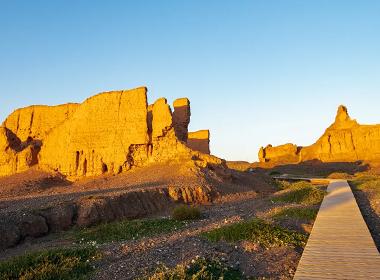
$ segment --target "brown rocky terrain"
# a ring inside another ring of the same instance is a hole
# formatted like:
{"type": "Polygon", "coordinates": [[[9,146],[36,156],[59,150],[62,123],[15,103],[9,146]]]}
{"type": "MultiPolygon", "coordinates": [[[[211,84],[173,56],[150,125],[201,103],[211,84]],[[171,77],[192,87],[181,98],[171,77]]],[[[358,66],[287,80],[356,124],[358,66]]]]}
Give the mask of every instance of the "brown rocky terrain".
{"type": "Polygon", "coordinates": [[[324,134],[311,146],[302,147],[292,144],[287,144],[274,147],[271,144],[264,148],[262,147],[259,152],[259,159],[263,166],[272,166],[280,164],[291,164],[317,160],[321,162],[348,162],[365,161],[377,163],[380,159],[380,125],[360,125],[356,120],[352,120],[348,114],[346,107],[340,106],[338,109],[335,121],[331,126],[327,128],[324,134]]]}

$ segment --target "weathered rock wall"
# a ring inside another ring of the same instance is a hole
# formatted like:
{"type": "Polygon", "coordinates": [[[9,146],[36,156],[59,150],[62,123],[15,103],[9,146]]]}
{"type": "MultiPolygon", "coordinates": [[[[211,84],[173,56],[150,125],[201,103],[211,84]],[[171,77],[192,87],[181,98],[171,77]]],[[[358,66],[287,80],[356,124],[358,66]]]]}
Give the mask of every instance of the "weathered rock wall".
{"type": "Polygon", "coordinates": [[[3,127],[0,127],[0,176],[4,176],[24,171],[28,169],[33,165],[37,164],[37,155],[40,149],[40,143],[36,141],[21,142],[19,138],[11,131],[7,128],[3,127]]]}
{"type": "Polygon", "coordinates": [[[297,162],[299,157],[298,153],[299,151],[298,147],[296,145],[288,143],[283,145],[273,147],[272,145],[269,145],[264,148],[262,147],[259,152],[259,160],[262,162],[266,162],[274,160],[275,161],[280,161],[286,163],[288,163],[297,162]]]}
{"type": "Polygon", "coordinates": [[[209,130],[201,130],[194,132],[190,132],[188,133],[187,146],[194,150],[199,151],[206,154],[210,154],[209,141],[210,143],[210,134],[209,130]]]}
{"type": "Polygon", "coordinates": [[[50,130],[71,117],[80,104],[69,103],[71,104],[67,104],[56,106],[43,106],[45,105],[31,106],[15,110],[14,112],[7,117],[2,125],[12,131],[22,142],[26,141],[29,137],[33,139],[43,139],[50,130]]]}
{"type": "Polygon", "coordinates": [[[190,122],[191,113],[190,108],[190,101],[186,98],[178,98],[180,99],[176,99],[173,103],[174,110],[173,115],[173,126],[177,137],[180,141],[187,142],[188,134],[188,126],[190,122]]]}
{"type": "Polygon", "coordinates": [[[210,161],[214,163],[219,160],[209,157],[201,156],[198,151],[209,153],[209,131],[201,131],[191,135],[195,136],[188,141],[188,127],[190,120],[190,101],[186,98],[181,98],[174,101],[174,113],[171,109],[165,98],[158,99],[155,103],[148,106],[147,101],[147,89],[144,87],[131,90],[106,92],[92,97],[81,104],[69,104],[58,106],[32,106],[16,110],[4,122],[4,126],[0,133],[0,176],[9,175],[26,170],[36,164],[42,169],[57,171],[70,178],[74,179],[86,176],[94,176],[106,173],[116,174],[129,169],[133,166],[143,166],[151,163],[190,160],[210,161]]]}
{"type": "Polygon", "coordinates": [[[60,172],[70,177],[91,176],[108,172],[117,173],[128,167],[128,157],[130,146],[134,144],[147,145],[149,140],[147,122],[147,105],[146,88],[140,88],[132,90],[108,92],[97,95],[88,99],[78,107],[72,117],[51,131],[43,144],[39,159],[40,165],[60,172]]]}
{"type": "Polygon", "coordinates": [[[275,147],[269,146],[260,149],[259,154],[259,158],[260,162],[290,163],[295,163],[312,160],[319,160],[323,162],[354,162],[359,160],[376,161],[380,161],[380,125],[359,125],[356,120],[352,120],[349,116],[346,107],[339,106],[335,121],[313,145],[305,147],[300,147],[290,144],[275,147]]]}

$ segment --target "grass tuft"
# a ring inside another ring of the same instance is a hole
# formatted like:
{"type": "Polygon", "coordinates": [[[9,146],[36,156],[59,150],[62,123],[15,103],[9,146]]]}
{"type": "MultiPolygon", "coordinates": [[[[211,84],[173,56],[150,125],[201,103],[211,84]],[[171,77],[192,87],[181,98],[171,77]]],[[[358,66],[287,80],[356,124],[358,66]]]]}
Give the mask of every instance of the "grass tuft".
{"type": "Polygon", "coordinates": [[[259,219],[254,219],[252,220],[238,223],[222,227],[202,234],[202,236],[213,242],[224,240],[228,242],[233,242],[245,240],[260,244],[265,247],[292,245],[302,247],[306,244],[307,236],[301,233],[283,228],[279,226],[269,224],[259,219]]]}
{"type": "Polygon", "coordinates": [[[175,267],[170,269],[165,266],[160,266],[153,275],[141,279],[148,280],[193,280],[216,279],[220,279],[239,280],[244,278],[240,271],[229,266],[228,266],[217,259],[211,260],[206,259],[202,258],[195,259],[187,268],[183,265],[178,265],[175,267]]]}
{"type": "Polygon", "coordinates": [[[126,220],[103,224],[88,228],[75,230],[73,233],[74,237],[78,242],[103,243],[115,241],[130,240],[156,235],[173,231],[185,226],[185,222],[161,218],[163,219],[153,219],[131,220],[126,220]]]}
{"type": "Polygon", "coordinates": [[[179,206],[174,209],[172,213],[172,218],[179,221],[190,220],[198,219],[201,217],[201,213],[200,209],[196,207],[192,207],[184,205],[183,206],[179,206]]]}
{"type": "Polygon", "coordinates": [[[63,280],[70,279],[87,279],[88,276],[94,269],[91,262],[99,257],[99,255],[94,248],[80,248],[76,249],[60,249],[35,253],[13,258],[9,260],[0,263],[0,278],[5,280],[18,279],[26,280],[30,279],[47,280],[59,279],[63,280]]]}

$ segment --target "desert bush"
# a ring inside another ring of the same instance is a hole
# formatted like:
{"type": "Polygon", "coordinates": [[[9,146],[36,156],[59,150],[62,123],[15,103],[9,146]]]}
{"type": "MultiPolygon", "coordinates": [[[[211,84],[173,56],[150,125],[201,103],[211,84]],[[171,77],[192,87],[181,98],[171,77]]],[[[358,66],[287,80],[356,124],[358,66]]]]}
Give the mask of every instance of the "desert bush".
{"type": "Polygon", "coordinates": [[[174,209],[172,213],[172,218],[179,221],[190,220],[199,219],[201,216],[201,212],[199,208],[190,206],[182,205],[184,206],[179,206],[175,208],[174,209]]]}
{"type": "Polygon", "coordinates": [[[301,233],[283,228],[279,226],[270,224],[260,219],[253,219],[253,220],[241,222],[219,228],[202,234],[202,236],[211,241],[217,241],[224,240],[228,242],[233,242],[245,240],[260,244],[265,247],[270,247],[275,245],[279,246],[288,245],[292,245],[302,247],[306,244],[307,236],[301,233]]]}
{"type": "Polygon", "coordinates": [[[284,181],[280,181],[281,183],[282,189],[287,190],[286,192],[276,196],[272,200],[273,202],[296,203],[306,205],[312,205],[321,203],[325,195],[325,191],[321,187],[317,187],[308,182],[301,181],[293,183],[291,183],[284,181]]]}
{"type": "Polygon", "coordinates": [[[240,271],[229,266],[217,259],[210,260],[203,258],[196,258],[187,268],[183,265],[178,265],[173,268],[168,268],[165,266],[160,266],[153,275],[141,279],[150,280],[193,280],[216,279],[220,279],[239,280],[244,278],[240,271]]]}
{"type": "Polygon", "coordinates": [[[99,257],[99,255],[94,248],[79,248],[75,249],[63,249],[53,250],[29,254],[24,256],[17,257],[0,263],[0,279],[24,279],[22,280],[33,279],[45,280],[52,279],[60,279],[64,280],[69,279],[85,279],[94,269],[91,262],[99,257]]]}

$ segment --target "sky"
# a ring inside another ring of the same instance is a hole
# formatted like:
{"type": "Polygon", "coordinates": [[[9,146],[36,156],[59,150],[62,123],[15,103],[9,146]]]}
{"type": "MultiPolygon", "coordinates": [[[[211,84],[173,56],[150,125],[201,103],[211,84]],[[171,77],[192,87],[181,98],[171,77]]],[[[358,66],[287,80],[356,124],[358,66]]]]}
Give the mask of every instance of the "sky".
{"type": "Polygon", "coordinates": [[[338,105],[344,104],[348,107],[350,115],[361,123],[380,123],[380,1],[320,0],[264,0],[260,1],[184,0],[96,1],[0,0],[0,119],[4,120],[14,109],[34,104],[53,105],[70,102],[81,102],[98,92],[147,86],[150,104],[160,97],[166,97],[170,103],[178,97],[188,97],[191,102],[191,119],[190,130],[211,129],[211,153],[229,160],[256,161],[259,147],[269,144],[276,145],[291,142],[300,145],[311,145],[334,119],[338,105]]]}

